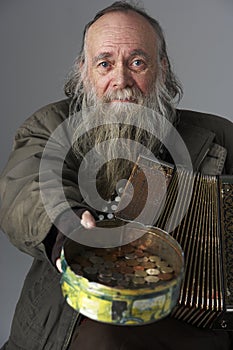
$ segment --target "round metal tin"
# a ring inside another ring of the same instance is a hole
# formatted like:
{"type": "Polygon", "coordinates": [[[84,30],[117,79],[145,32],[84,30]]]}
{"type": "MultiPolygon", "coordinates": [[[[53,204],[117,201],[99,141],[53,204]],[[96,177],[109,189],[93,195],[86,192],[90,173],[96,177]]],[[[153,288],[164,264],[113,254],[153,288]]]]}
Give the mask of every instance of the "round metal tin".
{"type": "MultiPolygon", "coordinates": [[[[140,283],[136,288],[125,288],[112,287],[89,279],[76,273],[72,269],[72,262],[77,248],[80,244],[68,238],[63,247],[61,255],[62,271],[61,286],[63,295],[70,306],[84,315],[94,320],[106,323],[121,325],[139,325],[151,323],[167,316],[172,310],[177,303],[184,271],[184,262],[183,253],[181,248],[177,241],[164,231],[158,228],[139,225],[135,224],[135,230],[141,230],[142,236],[140,239],[140,243],[149,239],[151,252],[154,256],[158,256],[167,261],[174,271],[174,278],[170,280],[165,280],[152,287],[140,287],[140,283]]],[[[117,225],[117,221],[112,220],[101,221],[102,228],[104,224],[107,228],[117,225]]]]}

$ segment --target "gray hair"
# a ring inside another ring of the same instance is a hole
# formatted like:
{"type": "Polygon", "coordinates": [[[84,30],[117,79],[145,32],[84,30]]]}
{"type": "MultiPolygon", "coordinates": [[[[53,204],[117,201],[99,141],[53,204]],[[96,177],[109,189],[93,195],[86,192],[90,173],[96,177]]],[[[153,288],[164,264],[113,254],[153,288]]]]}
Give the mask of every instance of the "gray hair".
{"type": "MultiPolygon", "coordinates": [[[[157,35],[158,54],[159,58],[159,63],[165,59],[166,63],[166,68],[164,72],[165,79],[164,84],[168,94],[171,98],[179,102],[182,97],[183,93],[182,86],[173,72],[171,68],[171,65],[168,57],[165,39],[163,31],[158,21],[153,18],[146,13],[145,10],[132,2],[120,1],[116,1],[111,5],[98,12],[94,18],[86,25],[84,29],[81,49],[79,54],[76,60],[73,70],[70,75],[64,87],[65,93],[68,97],[73,98],[77,97],[77,84],[80,83],[80,69],[76,68],[80,66],[80,63],[85,63],[85,41],[88,29],[101,17],[107,13],[119,11],[123,12],[134,11],[142,16],[151,24],[155,31],[157,35]]],[[[78,86],[79,92],[82,96],[83,85],[78,86]]]]}

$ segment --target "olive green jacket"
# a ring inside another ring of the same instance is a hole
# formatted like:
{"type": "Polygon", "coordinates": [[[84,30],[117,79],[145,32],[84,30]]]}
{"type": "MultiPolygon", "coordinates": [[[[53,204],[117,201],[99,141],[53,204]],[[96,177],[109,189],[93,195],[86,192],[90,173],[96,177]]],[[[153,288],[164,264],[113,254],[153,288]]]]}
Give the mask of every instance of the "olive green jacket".
{"type": "MultiPolygon", "coordinates": [[[[72,310],[65,301],[61,294],[60,285],[60,275],[52,264],[47,256],[43,241],[53,225],[52,221],[67,209],[67,203],[64,203],[64,198],[57,196],[56,188],[59,184],[51,182],[46,183],[46,177],[39,178],[41,158],[47,142],[53,132],[69,115],[69,100],[64,100],[45,107],[41,109],[23,123],[16,134],[12,151],[7,164],[1,176],[0,183],[1,206],[0,215],[0,227],[8,236],[13,245],[35,258],[31,268],[27,276],[16,308],[9,340],[3,349],[16,350],[54,350],[67,349],[79,313],[72,310]],[[41,197],[40,187],[41,181],[44,189],[48,192],[53,204],[52,214],[48,216],[41,197]]],[[[178,125],[178,130],[184,140],[192,158],[194,169],[207,173],[218,174],[222,172],[228,174],[233,174],[233,126],[230,121],[216,116],[191,111],[177,110],[180,121],[178,125]]],[[[85,204],[79,190],[77,182],[77,163],[68,151],[63,167],[63,186],[66,199],[71,207],[83,207],[85,204]]],[[[62,148],[64,140],[52,138],[55,147],[62,148]]],[[[49,179],[55,171],[52,166],[54,159],[50,160],[51,167],[42,170],[50,174],[49,179]]],[[[56,158],[63,157],[63,153],[56,152],[56,158]]],[[[67,145],[71,142],[67,134],[67,145]]]]}

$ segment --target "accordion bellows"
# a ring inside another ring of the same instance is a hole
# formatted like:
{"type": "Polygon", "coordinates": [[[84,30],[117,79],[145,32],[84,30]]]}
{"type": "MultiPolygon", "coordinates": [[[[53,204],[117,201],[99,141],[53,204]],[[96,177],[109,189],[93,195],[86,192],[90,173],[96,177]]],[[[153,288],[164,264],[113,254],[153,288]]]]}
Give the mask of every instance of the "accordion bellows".
{"type": "Polygon", "coordinates": [[[178,242],[184,251],[185,265],[185,274],[178,304],[172,312],[172,316],[198,327],[233,330],[233,176],[210,176],[197,173],[191,175],[189,171],[174,169],[166,164],[156,163],[144,157],[140,157],[132,173],[121,200],[116,217],[126,220],[139,221],[144,224],[152,224],[170,233],[178,242]]]}

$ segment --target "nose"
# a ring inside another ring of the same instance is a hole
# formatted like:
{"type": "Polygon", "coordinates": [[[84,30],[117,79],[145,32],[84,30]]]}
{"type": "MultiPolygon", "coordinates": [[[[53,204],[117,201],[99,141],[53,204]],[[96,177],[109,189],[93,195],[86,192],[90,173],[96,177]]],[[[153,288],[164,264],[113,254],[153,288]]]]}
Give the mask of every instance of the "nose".
{"type": "Polygon", "coordinates": [[[112,83],[112,87],[115,89],[123,89],[127,87],[132,87],[134,82],[130,71],[124,64],[120,64],[114,69],[112,83]]]}

